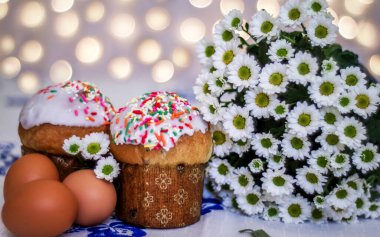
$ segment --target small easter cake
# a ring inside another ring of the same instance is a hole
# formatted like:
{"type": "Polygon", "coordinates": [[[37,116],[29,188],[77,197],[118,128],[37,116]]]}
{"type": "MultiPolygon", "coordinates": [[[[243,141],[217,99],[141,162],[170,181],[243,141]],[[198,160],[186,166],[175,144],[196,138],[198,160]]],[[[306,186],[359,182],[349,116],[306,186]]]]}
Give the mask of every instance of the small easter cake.
{"type": "Polygon", "coordinates": [[[143,95],[130,101],[126,106],[120,109],[111,122],[111,131],[112,139],[110,148],[116,160],[121,163],[120,187],[118,191],[118,201],[116,213],[119,218],[128,223],[140,226],[156,228],[172,228],[181,227],[192,224],[198,221],[200,217],[201,203],[205,163],[209,160],[212,152],[212,140],[208,124],[204,122],[198,110],[190,105],[188,101],[174,93],[164,92],[152,92],[143,95]]]}
{"type": "Polygon", "coordinates": [[[22,150],[23,154],[38,152],[47,155],[59,168],[61,180],[73,171],[82,168],[83,163],[74,157],[80,152],[88,156],[84,158],[94,158],[94,155],[102,155],[108,152],[109,140],[109,127],[110,121],[114,115],[115,111],[108,98],[101,93],[99,89],[90,83],[78,81],[70,81],[65,83],[61,83],[47,87],[37,92],[24,106],[19,117],[19,127],[18,131],[22,145],[22,150]],[[85,142],[87,146],[83,149],[82,144],[85,142]],[[102,139],[106,141],[98,141],[102,139]]]}

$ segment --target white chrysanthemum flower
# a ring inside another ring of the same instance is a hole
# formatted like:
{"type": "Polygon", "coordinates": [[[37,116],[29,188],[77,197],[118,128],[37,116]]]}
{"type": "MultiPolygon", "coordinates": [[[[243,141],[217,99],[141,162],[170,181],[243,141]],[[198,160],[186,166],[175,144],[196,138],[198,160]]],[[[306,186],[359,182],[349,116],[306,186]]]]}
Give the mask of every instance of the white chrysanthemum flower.
{"type": "Polygon", "coordinates": [[[340,70],[340,74],[342,79],[344,83],[343,84],[346,89],[352,90],[358,87],[360,87],[365,86],[366,80],[365,81],[366,75],[361,71],[362,70],[358,67],[351,66],[340,70]]]}
{"type": "Polygon", "coordinates": [[[259,79],[260,85],[264,92],[271,94],[286,92],[286,87],[288,84],[288,80],[286,72],[287,72],[287,67],[285,64],[277,63],[273,63],[271,64],[267,64],[262,70],[259,79]]]}
{"type": "Polygon", "coordinates": [[[330,162],[329,162],[331,167],[334,168],[339,169],[337,168],[342,168],[348,164],[350,163],[350,159],[348,155],[344,153],[335,153],[334,155],[330,157],[330,162]]]}
{"type": "Polygon", "coordinates": [[[264,220],[269,221],[275,221],[279,220],[279,209],[277,205],[271,204],[272,205],[267,205],[264,209],[262,216],[264,220]]]}
{"type": "Polygon", "coordinates": [[[204,39],[203,39],[197,43],[196,48],[197,58],[198,56],[199,62],[203,65],[211,65],[212,63],[212,57],[215,52],[214,42],[204,39]]]}
{"type": "Polygon", "coordinates": [[[270,15],[269,13],[264,10],[260,10],[262,11],[258,11],[255,15],[253,15],[249,25],[249,33],[254,36],[257,40],[258,41],[260,41],[265,38],[271,39],[275,37],[279,34],[279,30],[277,20],[270,15]]]}
{"type": "Polygon", "coordinates": [[[350,163],[348,162],[343,164],[345,165],[344,166],[339,168],[335,168],[331,167],[330,169],[334,177],[341,178],[347,176],[348,174],[351,170],[351,168],[352,168],[350,163]]]}
{"type": "Polygon", "coordinates": [[[358,193],[362,193],[364,194],[363,186],[364,182],[364,179],[361,179],[357,173],[353,174],[355,175],[352,175],[346,179],[345,178],[342,182],[342,184],[347,184],[354,192],[358,193]]]}
{"type": "Polygon", "coordinates": [[[239,140],[231,140],[233,141],[231,151],[239,155],[240,157],[251,148],[251,140],[246,138],[243,138],[239,140]]]}
{"type": "Polygon", "coordinates": [[[64,140],[63,146],[63,150],[67,153],[71,155],[76,155],[80,153],[82,149],[83,143],[80,137],[78,137],[74,135],[69,138],[64,140]]]}
{"type": "Polygon", "coordinates": [[[380,101],[380,99],[378,94],[378,90],[377,90],[373,87],[368,88],[364,87],[358,87],[354,92],[354,102],[353,111],[357,114],[364,118],[366,118],[376,112],[378,108],[380,101]]]}
{"type": "Polygon", "coordinates": [[[264,169],[264,165],[262,160],[258,158],[256,158],[252,160],[248,165],[249,168],[251,172],[255,174],[256,173],[261,173],[264,169]]]}
{"type": "Polygon", "coordinates": [[[250,138],[251,134],[254,130],[253,121],[251,116],[249,116],[249,110],[246,108],[242,108],[238,106],[234,105],[231,105],[225,112],[223,116],[224,122],[223,121],[223,126],[226,131],[231,138],[238,140],[244,138],[250,138]]]}
{"type": "Polygon", "coordinates": [[[109,135],[104,133],[105,132],[95,132],[87,135],[82,139],[83,145],[81,152],[83,158],[87,159],[91,159],[98,160],[101,156],[102,155],[106,154],[109,150],[109,143],[110,145],[109,135]]]}
{"type": "Polygon", "coordinates": [[[291,177],[293,176],[287,175],[285,173],[285,169],[273,170],[267,169],[263,174],[261,178],[262,184],[262,189],[268,193],[274,196],[290,195],[293,192],[294,188],[293,183],[296,181],[291,177]]]}
{"type": "Polygon", "coordinates": [[[262,212],[264,208],[264,205],[261,198],[261,194],[260,190],[257,186],[250,192],[246,194],[238,195],[237,196],[236,201],[239,207],[244,213],[248,215],[252,215],[257,214],[262,212]]]}
{"type": "Polygon", "coordinates": [[[331,19],[322,16],[318,16],[311,19],[307,28],[307,34],[310,39],[313,46],[319,46],[323,47],[330,44],[334,43],[336,40],[338,27],[332,23],[331,19]]]}
{"type": "Polygon", "coordinates": [[[310,218],[311,210],[310,204],[309,203],[306,199],[299,195],[288,198],[280,206],[280,218],[281,216],[283,222],[288,223],[302,223],[310,218]]]}
{"type": "Polygon", "coordinates": [[[212,158],[210,162],[208,164],[208,176],[218,184],[227,184],[233,171],[233,167],[231,166],[227,160],[223,160],[218,158],[212,158]]]}
{"type": "Polygon", "coordinates": [[[271,156],[268,160],[268,168],[275,170],[279,169],[284,168],[285,162],[285,157],[279,154],[278,154],[271,156]]]}
{"type": "Polygon", "coordinates": [[[114,156],[110,156],[106,158],[101,158],[101,159],[97,161],[97,164],[94,171],[97,178],[99,179],[103,179],[107,181],[111,182],[116,178],[117,178],[120,172],[120,168],[118,162],[112,157],[114,156]]]}
{"type": "Polygon", "coordinates": [[[343,89],[342,86],[340,79],[336,76],[328,75],[321,78],[319,78],[311,83],[311,86],[308,87],[310,96],[311,99],[316,103],[318,107],[335,105],[339,96],[343,89]]]}
{"type": "Polygon", "coordinates": [[[318,193],[322,193],[323,191],[323,187],[326,182],[326,177],[321,174],[316,170],[313,169],[306,166],[303,167],[296,170],[297,176],[296,174],[297,185],[301,187],[305,192],[309,194],[318,193]]]}
{"type": "Polygon", "coordinates": [[[235,169],[229,180],[230,187],[236,195],[245,194],[249,193],[253,191],[254,181],[252,175],[248,169],[249,168],[242,167],[241,168],[235,169]]]}
{"type": "Polygon", "coordinates": [[[290,134],[288,133],[286,134],[285,134],[281,144],[282,148],[282,152],[285,156],[295,160],[302,160],[308,157],[309,157],[310,148],[311,144],[308,140],[307,137],[300,137],[294,134],[290,134]]]}
{"type": "Polygon", "coordinates": [[[211,93],[208,82],[211,80],[213,80],[213,77],[211,73],[207,72],[202,72],[196,79],[195,84],[193,87],[193,91],[197,100],[201,102],[203,102],[208,99],[211,95],[211,93]]]}
{"type": "Polygon", "coordinates": [[[297,102],[296,106],[289,113],[287,117],[289,132],[297,135],[303,137],[312,134],[318,130],[320,125],[320,113],[318,109],[313,105],[308,105],[307,102],[297,102]]]}
{"type": "Polygon", "coordinates": [[[368,209],[365,215],[367,217],[365,218],[378,219],[376,218],[380,217],[380,203],[378,202],[371,202],[369,205],[368,209]]]}
{"type": "Polygon", "coordinates": [[[230,42],[219,45],[216,47],[215,52],[212,57],[214,66],[216,69],[223,70],[232,62],[235,56],[239,53],[239,49],[238,45],[239,45],[238,41],[234,41],[230,42]]]}
{"type": "Polygon", "coordinates": [[[363,124],[354,118],[346,117],[345,116],[337,127],[337,133],[340,139],[341,143],[345,144],[346,145],[352,149],[358,148],[361,146],[361,142],[366,139],[366,130],[363,124]]]}
{"type": "Polygon", "coordinates": [[[355,212],[355,208],[354,208],[351,206],[347,208],[341,209],[343,208],[338,208],[332,205],[327,205],[327,206],[325,209],[327,215],[329,219],[332,219],[333,221],[342,222],[343,220],[351,218],[352,216],[355,212]]]}
{"type": "Polygon", "coordinates": [[[226,15],[222,22],[227,28],[232,29],[241,30],[242,28],[243,20],[243,16],[241,12],[239,10],[233,9],[226,15]]]}
{"type": "Polygon", "coordinates": [[[274,102],[272,110],[270,111],[270,115],[274,117],[275,120],[277,120],[285,118],[288,114],[289,110],[289,106],[285,101],[281,102],[278,101],[274,102]]]}
{"type": "Polygon", "coordinates": [[[370,203],[368,197],[366,195],[362,194],[362,195],[356,198],[355,203],[356,212],[358,216],[365,215],[367,213],[370,203]]]}
{"type": "Polygon", "coordinates": [[[313,201],[314,205],[318,208],[324,208],[325,204],[325,197],[320,195],[316,195],[315,197],[314,195],[313,201]]]}
{"type": "Polygon", "coordinates": [[[332,58],[331,58],[327,60],[323,60],[322,65],[322,75],[331,75],[336,76],[337,72],[339,69],[337,62],[332,58]]]}
{"type": "Polygon", "coordinates": [[[326,129],[328,128],[322,130],[322,134],[317,137],[315,141],[321,144],[322,149],[330,153],[339,152],[343,150],[344,150],[345,146],[340,141],[340,139],[336,132],[335,128],[326,129]]]}
{"type": "Polygon", "coordinates": [[[328,172],[329,164],[330,158],[331,160],[332,153],[328,152],[322,148],[321,149],[315,150],[311,152],[311,158],[307,160],[308,164],[313,168],[322,174],[326,174],[328,172]]]}
{"type": "Polygon", "coordinates": [[[298,52],[295,56],[295,57],[290,59],[289,62],[289,67],[287,73],[289,80],[297,84],[306,85],[308,81],[313,81],[315,77],[318,70],[318,65],[317,60],[313,56],[308,53],[300,52],[298,52]]]}
{"type": "Polygon", "coordinates": [[[277,95],[265,93],[261,88],[258,87],[254,89],[247,91],[244,97],[247,109],[249,109],[252,116],[256,118],[269,118],[270,114],[270,113],[273,108],[274,103],[277,101],[277,95]]]}
{"type": "Polygon", "coordinates": [[[310,217],[311,221],[316,224],[322,224],[327,222],[327,214],[326,214],[324,209],[320,208],[318,208],[315,206],[313,206],[311,210],[310,217]]]}
{"type": "Polygon", "coordinates": [[[280,39],[282,40],[279,40],[272,42],[267,53],[267,54],[272,61],[275,62],[281,62],[286,59],[287,60],[288,60],[294,56],[295,49],[293,48],[289,42],[284,39],[280,39]]]}
{"type": "Polygon", "coordinates": [[[254,57],[248,55],[244,53],[241,53],[236,55],[232,62],[228,66],[228,82],[232,83],[234,88],[238,88],[240,92],[243,88],[253,87],[258,84],[259,77],[261,68],[258,65],[254,57]]]}
{"type": "Polygon", "coordinates": [[[328,4],[327,4],[326,0],[307,0],[303,3],[304,5],[304,7],[308,16],[313,17],[322,15],[326,13],[327,11],[328,4]]]}
{"type": "Polygon", "coordinates": [[[213,96],[217,97],[221,95],[224,91],[232,88],[227,82],[227,78],[225,74],[225,70],[217,70],[212,73],[212,77],[208,82],[209,88],[208,88],[213,96]]]}
{"type": "Polygon", "coordinates": [[[345,114],[350,113],[354,107],[355,99],[355,98],[352,92],[348,92],[344,91],[337,99],[337,104],[336,102],[335,106],[339,111],[340,113],[345,114]]]}
{"type": "Polygon", "coordinates": [[[340,122],[342,120],[342,116],[338,110],[336,108],[332,107],[324,107],[320,110],[321,114],[320,120],[321,122],[321,127],[329,129],[331,128],[335,128],[340,122]]]}
{"type": "Polygon", "coordinates": [[[379,167],[380,159],[380,154],[377,152],[379,148],[371,143],[365,143],[367,144],[357,149],[354,153],[352,160],[357,169],[361,170],[361,172],[366,173],[375,169],[379,167]]]}
{"type": "Polygon", "coordinates": [[[215,28],[213,38],[216,46],[217,46],[230,42],[237,40],[238,36],[233,29],[232,29],[225,24],[224,23],[223,21],[222,21],[215,25],[215,28]]]}
{"type": "Polygon", "coordinates": [[[254,151],[255,151],[256,155],[266,158],[268,158],[272,155],[276,155],[278,152],[278,146],[280,143],[280,141],[274,138],[272,134],[268,133],[256,133],[252,140],[251,144],[254,151]]]}
{"type": "Polygon", "coordinates": [[[304,7],[305,6],[301,4],[299,0],[289,0],[281,7],[279,15],[279,20],[283,25],[288,26],[294,28],[301,26],[301,25],[304,21],[306,17],[306,12],[304,7]]]}
{"type": "Polygon", "coordinates": [[[204,100],[199,108],[202,114],[204,119],[214,125],[218,123],[221,119],[221,112],[222,108],[218,101],[218,99],[210,96],[204,100]]]}
{"type": "Polygon", "coordinates": [[[212,128],[212,137],[214,146],[213,147],[214,150],[213,151],[215,155],[222,157],[228,155],[232,146],[232,141],[224,130],[221,123],[217,123],[215,127],[214,125],[212,128]]]}
{"type": "Polygon", "coordinates": [[[333,189],[330,194],[326,197],[326,204],[330,206],[334,206],[336,208],[345,209],[353,205],[356,198],[357,198],[357,194],[350,189],[347,185],[342,185],[333,189]]]}

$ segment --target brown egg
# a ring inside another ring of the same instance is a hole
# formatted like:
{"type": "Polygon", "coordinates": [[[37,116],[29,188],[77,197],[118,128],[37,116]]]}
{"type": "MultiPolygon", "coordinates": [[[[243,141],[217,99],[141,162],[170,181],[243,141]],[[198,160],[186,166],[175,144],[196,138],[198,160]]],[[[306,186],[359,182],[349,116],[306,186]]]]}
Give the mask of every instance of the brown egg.
{"type": "Polygon", "coordinates": [[[36,153],[32,153],[23,156],[14,163],[10,168],[5,178],[3,192],[4,196],[4,200],[8,200],[9,196],[17,190],[21,186],[24,184],[34,180],[50,179],[51,180],[59,180],[59,174],[57,169],[53,162],[46,156],[41,154],[36,153]]]}
{"type": "Polygon", "coordinates": [[[116,195],[116,191],[112,183],[96,178],[93,170],[80,170],[72,173],[64,179],[63,183],[73,192],[77,199],[78,205],[78,214],[77,218],[75,222],[80,225],[85,226],[89,226],[99,224],[108,218],[113,212],[116,205],[117,196],[116,195]]]}
{"type": "Polygon", "coordinates": [[[11,232],[20,237],[26,236],[31,237],[50,237],[59,235],[69,228],[73,223],[76,217],[77,211],[77,203],[75,197],[67,187],[58,181],[54,180],[37,180],[25,184],[20,187],[9,200],[6,201],[2,210],[2,219],[5,225],[11,232]]]}

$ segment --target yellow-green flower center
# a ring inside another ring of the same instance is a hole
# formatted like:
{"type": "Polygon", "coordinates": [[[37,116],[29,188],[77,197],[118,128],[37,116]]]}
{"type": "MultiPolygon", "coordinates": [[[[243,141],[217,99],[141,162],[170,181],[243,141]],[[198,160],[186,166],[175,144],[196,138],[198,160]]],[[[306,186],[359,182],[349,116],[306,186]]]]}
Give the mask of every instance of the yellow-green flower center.
{"type": "Polygon", "coordinates": [[[268,216],[273,217],[278,215],[278,212],[276,208],[272,207],[270,209],[269,207],[267,214],[268,212],[268,216]]]}
{"type": "Polygon", "coordinates": [[[233,18],[231,22],[231,26],[235,28],[237,28],[239,25],[241,21],[239,18],[233,18]]]}
{"type": "Polygon", "coordinates": [[[288,213],[291,217],[295,218],[299,217],[302,213],[302,209],[300,205],[298,204],[291,204],[288,208],[288,213]]]}
{"type": "Polygon", "coordinates": [[[278,57],[279,56],[281,58],[283,58],[287,56],[288,54],[288,50],[285,48],[281,48],[279,49],[278,49],[276,53],[278,57]]]}
{"type": "Polygon", "coordinates": [[[222,57],[222,59],[223,63],[227,65],[231,63],[234,57],[235,56],[233,51],[232,50],[228,50],[226,51],[225,51],[222,57]]]}
{"type": "Polygon", "coordinates": [[[209,105],[209,110],[211,114],[215,114],[216,110],[214,106],[213,105],[209,105]]]}
{"type": "Polygon", "coordinates": [[[317,162],[316,162],[319,167],[324,168],[327,166],[328,162],[327,158],[323,156],[319,156],[321,157],[317,157],[317,162]]]}
{"type": "Polygon", "coordinates": [[[284,186],[284,185],[286,181],[283,177],[279,176],[277,176],[273,178],[272,179],[273,184],[274,184],[279,187],[284,186]]]}
{"type": "Polygon", "coordinates": [[[346,156],[342,154],[338,154],[335,159],[335,161],[337,164],[341,164],[345,163],[346,159],[346,156]]]}
{"type": "Polygon", "coordinates": [[[213,135],[212,137],[215,144],[216,145],[221,145],[225,143],[226,141],[226,136],[223,132],[219,131],[215,131],[214,130],[213,135]]]}
{"type": "Polygon", "coordinates": [[[214,46],[210,45],[211,46],[207,46],[205,49],[205,53],[206,57],[210,58],[215,52],[215,50],[214,46]]]}
{"type": "Polygon", "coordinates": [[[108,175],[112,173],[114,169],[112,166],[107,164],[108,165],[103,166],[102,171],[103,174],[108,175]]]}
{"type": "Polygon", "coordinates": [[[318,183],[318,176],[313,173],[307,173],[306,176],[306,180],[310,183],[314,184],[318,183]]]}
{"type": "Polygon", "coordinates": [[[305,63],[300,63],[298,66],[298,73],[301,75],[306,75],[310,73],[310,69],[309,64],[305,63]]]}
{"type": "Polygon", "coordinates": [[[371,150],[364,150],[361,154],[361,156],[360,157],[363,162],[368,163],[372,162],[374,159],[375,155],[373,151],[371,150]]]}
{"type": "Polygon", "coordinates": [[[274,74],[270,75],[269,80],[270,84],[277,86],[281,85],[281,84],[283,81],[283,76],[282,74],[277,72],[278,73],[272,73],[274,74]]]}
{"type": "Polygon", "coordinates": [[[256,105],[261,108],[265,108],[269,105],[270,101],[270,100],[269,96],[265,93],[258,93],[256,96],[255,101],[256,105]]]}
{"type": "Polygon", "coordinates": [[[356,106],[361,109],[366,109],[370,104],[370,99],[368,95],[362,94],[358,94],[360,95],[357,95],[355,99],[356,99],[356,106]]]}
{"type": "Polygon", "coordinates": [[[356,206],[357,209],[361,209],[364,205],[364,203],[363,199],[359,197],[360,198],[357,198],[355,202],[356,206]]]}
{"type": "Polygon", "coordinates": [[[242,117],[244,116],[238,115],[234,117],[233,121],[232,121],[235,128],[241,130],[245,128],[246,126],[246,118],[242,117]]]}
{"type": "Polygon", "coordinates": [[[273,27],[274,26],[272,22],[268,21],[266,21],[262,23],[261,27],[261,31],[262,33],[267,34],[272,31],[273,27]]]}
{"type": "Polygon", "coordinates": [[[293,137],[290,142],[291,142],[292,147],[297,150],[298,150],[302,149],[304,145],[303,141],[299,138],[295,137],[293,137]]]}
{"type": "Polygon", "coordinates": [[[334,93],[335,87],[333,83],[329,82],[323,82],[320,86],[319,88],[320,94],[324,96],[328,96],[334,93]]]}
{"type": "Polygon", "coordinates": [[[228,171],[229,171],[228,167],[224,164],[220,164],[218,167],[218,173],[224,176],[227,175],[228,171]]]}
{"type": "Polygon", "coordinates": [[[99,143],[95,142],[88,144],[87,148],[87,152],[92,155],[94,155],[98,153],[101,149],[101,145],[99,143]]]}
{"type": "Polygon", "coordinates": [[[69,148],[69,151],[72,153],[78,153],[79,151],[80,146],[77,144],[71,144],[69,148]]]}
{"type": "Polygon", "coordinates": [[[318,25],[315,29],[315,32],[314,33],[317,38],[322,39],[326,38],[327,37],[329,32],[328,33],[328,28],[322,25],[318,25]]]}
{"type": "Polygon", "coordinates": [[[231,31],[225,30],[222,34],[222,39],[227,42],[231,40],[232,38],[233,40],[233,35],[231,31]]]}
{"type": "Polygon", "coordinates": [[[209,84],[208,83],[204,83],[203,86],[203,93],[206,94],[210,94],[211,92],[209,88],[209,84]]]}
{"type": "Polygon", "coordinates": [[[339,199],[344,199],[348,196],[348,192],[344,189],[340,189],[342,190],[338,190],[335,195],[337,195],[335,196],[339,199]]]}
{"type": "Polygon", "coordinates": [[[241,80],[248,80],[251,76],[251,72],[250,68],[246,66],[243,66],[239,68],[238,71],[238,75],[241,80]]]}
{"type": "Polygon", "coordinates": [[[258,203],[259,199],[259,197],[255,194],[251,194],[253,193],[249,194],[246,196],[246,198],[247,202],[252,205],[256,205],[258,203]]]}
{"type": "Polygon", "coordinates": [[[299,115],[298,120],[298,124],[304,127],[306,127],[310,125],[311,121],[311,115],[309,114],[303,113],[299,115]]]}
{"type": "Polygon", "coordinates": [[[335,123],[337,119],[336,120],[336,115],[333,113],[329,113],[329,112],[325,114],[324,117],[324,121],[328,124],[332,125],[335,124],[335,123]]]}
{"type": "Polygon", "coordinates": [[[339,101],[339,104],[343,107],[345,107],[349,105],[350,101],[351,100],[347,97],[341,97],[339,101]]]}
{"type": "Polygon", "coordinates": [[[319,220],[323,218],[323,212],[319,209],[316,208],[312,210],[311,214],[313,219],[315,220],[319,220]]]}
{"type": "Polygon", "coordinates": [[[351,74],[347,76],[345,81],[347,85],[352,86],[358,85],[357,84],[359,80],[356,75],[352,74],[351,74]]]}
{"type": "Polygon", "coordinates": [[[294,8],[290,10],[288,14],[289,19],[293,21],[294,21],[298,20],[301,16],[301,13],[299,9],[298,8],[294,8]]]}
{"type": "Polygon", "coordinates": [[[238,181],[241,186],[246,187],[248,185],[249,181],[247,177],[245,176],[247,175],[240,175],[238,179],[238,181]]]}
{"type": "Polygon", "coordinates": [[[333,146],[337,144],[338,144],[339,140],[339,137],[337,135],[333,134],[328,134],[326,137],[326,141],[329,145],[333,146]]]}
{"type": "Polygon", "coordinates": [[[276,114],[281,115],[285,113],[285,107],[283,105],[280,105],[276,106],[274,110],[276,114]]]}
{"type": "Polygon", "coordinates": [[[311,9],[315,12],[320,12],[322,9],[322,5],[321,4],[317,2],[313,2],[311,6],[311,9]]]}
{"type": "Polygon", "coordinates": [[[268,148],[272,147],[273,143],[272,145],[272,142],[270,138],[263,138],[265,139],[261,139],[261,144],[263,147],[268,149],[268,148]]]}
{"type": "Polygon", "coordinates": [[[357,130],[355,126],[350,125],[344,128],[344,135],[347,137],[352,138],[356,137],[357,133],[357,130]]]}

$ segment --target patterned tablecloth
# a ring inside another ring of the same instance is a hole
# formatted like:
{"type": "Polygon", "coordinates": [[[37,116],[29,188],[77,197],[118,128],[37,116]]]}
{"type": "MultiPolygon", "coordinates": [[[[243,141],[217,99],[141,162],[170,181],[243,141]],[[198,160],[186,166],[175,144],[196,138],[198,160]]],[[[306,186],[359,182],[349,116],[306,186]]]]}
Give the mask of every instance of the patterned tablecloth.
{"type": "MultiPolygon", "coordinates": [[[[204,195],[202,206],[201,215],[201,220],[197,223],[184,228],[164,230],[139,228],[125,224],[121,221],[114,217],[111,217],[103,223],[97,226],[91,227],[86,227],[74,226],[62,236],[66,236],[116,237],[123,236],[163,236],[167,237],[176,236],[194,236],[198,237],[213,236],[250,236],[247,234],[241,234],[237,231],[244,229],[263,229],[272,237],[321,237],[375,237],[380,236],[380,220],[361,220],[356,224],[342,224],[332,223],[320,225],[316,225],[311,223],[299,224],[286,224],[279,222],[268,222],[255,217],[249,217],[234,213],[224,209],[221,205],[219,201],[207,194],[204,195]]],[[[2,142],[0,145],[0,205],[3,206],[3,198],[2,191],[4,176],[8,168],[19,156],[19,146],[9,142],[2,142]]],[[[0,221],[0,236],[12,236],[0,221]]]]}

